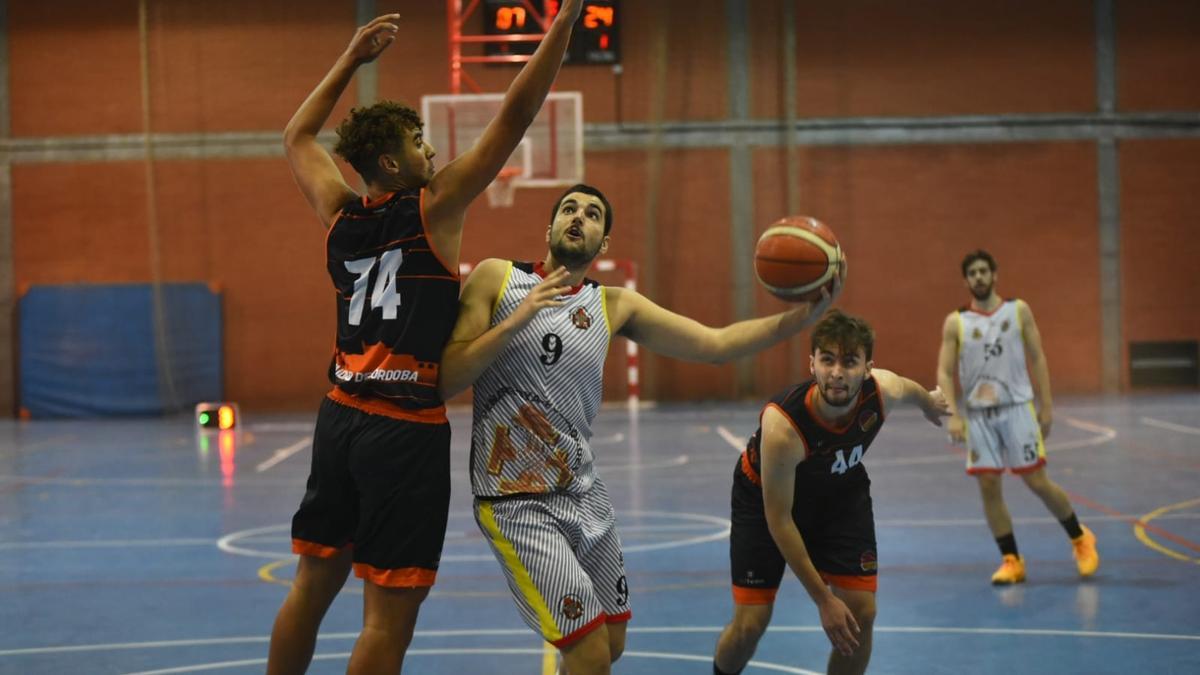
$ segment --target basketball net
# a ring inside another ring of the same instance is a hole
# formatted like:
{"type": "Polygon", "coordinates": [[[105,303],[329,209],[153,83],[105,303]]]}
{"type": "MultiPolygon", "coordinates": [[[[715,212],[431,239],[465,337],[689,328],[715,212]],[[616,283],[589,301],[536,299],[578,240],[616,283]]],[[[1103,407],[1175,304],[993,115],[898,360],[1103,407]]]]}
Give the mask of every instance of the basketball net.
{"type": "Polygon", "coordinates": [[[513,206],[516,186],[513,179],[522,174],[522,169],[515,167],[505,167],[487,187],[486,192],[489,205],[494,208],[506,208],[513,206]]]}

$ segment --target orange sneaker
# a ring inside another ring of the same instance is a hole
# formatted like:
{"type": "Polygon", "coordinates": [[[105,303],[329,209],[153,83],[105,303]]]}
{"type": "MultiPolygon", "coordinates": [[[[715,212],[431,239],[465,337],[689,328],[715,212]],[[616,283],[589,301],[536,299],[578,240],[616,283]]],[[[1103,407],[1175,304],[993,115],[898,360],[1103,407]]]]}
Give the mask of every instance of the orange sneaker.
{"type": "Polygon", "coordinates": [[[1073,553],[1080,576],[1085,578],[1091,576],[1097,571],[1099,564],[1099,557],[1096,547],[1096,538],[1093,532],[1085,526],[1081,527],[1083,534],[1072,540],[1073,553]]]}
{"type": "Polygon", "coordinates": [[[1023,558],[1017,555],[1004,554],[1001,565],[992,576],[991,581],[993,585],[1009,585],[1024,582],[1026,577],[1025,572],[1025,566],[1023,558]]]}

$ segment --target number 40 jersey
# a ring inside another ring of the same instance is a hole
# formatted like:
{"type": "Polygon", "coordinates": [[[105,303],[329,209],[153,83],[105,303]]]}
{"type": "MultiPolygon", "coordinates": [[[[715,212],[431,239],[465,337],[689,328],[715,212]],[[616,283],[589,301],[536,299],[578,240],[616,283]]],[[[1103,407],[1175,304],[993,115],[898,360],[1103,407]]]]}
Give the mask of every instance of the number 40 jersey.
{"type": "MultiPolygon", "coordinates": [[[[610,337],[604,286],[587,279],[560,299],[564,305],[541,310],[512,340],[477,380],[474,386],[471,475],[473,495],[484,498],[553,492],[584,493],[590,489],[595,479],[590,426],[601,405],[603,373],[610,337]]],[[[532,288],[543,280],[541,263],[511,263],[493,308],[491,323],[493,327],[513,313],[532,288]]]]}

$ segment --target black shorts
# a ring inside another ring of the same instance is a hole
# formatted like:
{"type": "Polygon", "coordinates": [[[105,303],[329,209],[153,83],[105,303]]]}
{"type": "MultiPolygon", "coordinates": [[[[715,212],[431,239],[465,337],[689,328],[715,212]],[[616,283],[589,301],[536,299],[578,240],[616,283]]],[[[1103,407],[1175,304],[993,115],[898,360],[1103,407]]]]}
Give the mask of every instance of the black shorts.
{"type": "MultiPolygon", "coordinates": [[[[827,583],[852,590],[875,591],[877,568],[875,529],[869,483],[821,500],[800,505],[794,517],[811,561],[827,583]]],[[[761,487],[752,482],[741,470],[740,461],[734,473],[731,504],[730,560],[734,599],[737,604],[771,604],[788,565],[768,529],[761,487]]]]}
{"type": "Polygon", "coordinates": [[[371,414],[326,399],[320,407],[313,439],[312,464],[305,494],[292,522],[293,552],[327,558],[352,545],[355,574],[380,585],[396,587],[432,587],[445,538],[450,498],[449,423],[419,423],[371,414]]]}

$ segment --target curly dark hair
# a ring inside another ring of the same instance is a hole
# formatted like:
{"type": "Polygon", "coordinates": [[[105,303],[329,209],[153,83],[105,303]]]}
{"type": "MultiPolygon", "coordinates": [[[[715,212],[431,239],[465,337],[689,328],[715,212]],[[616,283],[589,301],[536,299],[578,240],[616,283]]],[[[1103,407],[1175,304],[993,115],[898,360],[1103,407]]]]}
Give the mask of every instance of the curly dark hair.
{"type": "Polygon", "coordinates": [[[423,130],[423,122],[415,110],[403,104],[388,100],[382,100],[368,107],[354,108],[336,129],[338,139],[333,151],[346,161],[368,182],[377,175],[377,161],[380,154],[397,151],[402,147],[405,136],[413,130],[423,130]]]}
{"type": "Polygon", "coordinates": [[[989,268],[993,273],[998,269],[998,265],[992,255],[983,249],[977,249],[967,254],[962,261],[961,266],[963,277],[967,277],[967,271],[970,266],[977,261],[982,260],[987,264],[989,268]]]}
{"type": "Polygon", "coordinates": [[[811,338],[812,343],[811,352],[815,353],[818,348],[838,347],[842,354],[856,352],[859,347],[863,348],[867,361],[872,358],[875,335],[869,324],[862,318],[847,314],[837,309],[831,309],[814,327],[811,338]]]}

